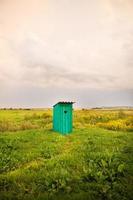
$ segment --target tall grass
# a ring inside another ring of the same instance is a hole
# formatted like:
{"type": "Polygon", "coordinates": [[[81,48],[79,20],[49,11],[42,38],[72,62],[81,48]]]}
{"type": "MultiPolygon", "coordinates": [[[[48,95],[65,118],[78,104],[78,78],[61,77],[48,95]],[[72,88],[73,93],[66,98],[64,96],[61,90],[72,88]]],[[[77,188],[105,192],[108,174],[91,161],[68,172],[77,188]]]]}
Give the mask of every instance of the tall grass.
{"type": "Polygon", "coordinates": [[[18,130],[18,126],[14,123],[9,120],[0,120],[0,132],[10,131],[14,131],[18,130]]]}
{"type": "Polygon", "coordinates": [[[129,111],[118,110],[114,111],[96,110],[78,110],[80,111],[75,111],[74,118],[74,127],[82,128],[87,127],[99,127],[111,130],[116,130],[129,131],[133,131],[133,111],[129,111]]]}
{"type": "MultiPolygon", "coordinates": [[[[127,111],[119,110],[114,111],[96,110],[78,110],[74,111],[74,122],[73,127],[75,128],[94,127],[98,127],[106,129],[111,130],[133,131],[133,111],[131,110],[127,111]]],[[[14,117],[14,121],[11,114],[8,118],[8,110],[4,112],[7,113],[7,115],[5,119],[0,118],[0,132],[10,131],[14,131],[30,129],[40,129],[38,128],[51,129],[52,127],[52,114],[50,110],[41,112],[41,113],[37,111],[24,111],[24,115],[20,116],[19,115],[18,111],[15,111],[13,115],[14,117]],[[16,115],[17,117],[16,119],[15,117],[16,115]]]]}
{"type": "Polygon", "coordinates": [[[96,199],[101,200],[105,199],[110,200],[120,200],[118,199],[128,200],[132,200],[132,165],[133,161],[132,154],[132,134],[125,132],[116,132],[95,128],[76,129],[74,133],[65,137],[48,130],[30,130],[18,132],[11,134],[8,133],[0,135],[0,161],[0,194],[1,200],[9,199],[10,200],[24,200],[32,199],[40,200],[44,199],[51,200],[55,199],[76,200],[88,200],[88,199],[92,200],[96,199]]]}
{"type": "Polygon", "coordinates": [[[23,110],[19,111],[9,110],[0,111],[0,141],[0,200],[54,200],[104,200],[132,200],[132,189],[133,181],[132,177],[133,171],[133,134],[128,131],[132,131],[133,119],[133,111],[122,111],[118,110],[114,111],[94,110],[78,110],[74,111],[74,126],[73,133],[67,136],[63,136],[52,131],[52,115],[51,110],[47,111],[23,110]]]}
{"type": "MultiPolygon", "coordinates": [[[[47,128],[47,129],[52,127],[52,118],[51,113],[45,112],[41,113],[43,114],[39,114],[35,112],[33,113],[24,114],[24,116],[18,120],[14,119],[14,121],[10,116],[9,119],[7,114],[7,118],[3,119],[0,120],[0,132],[11,131],[15,131],[31,129],[47,128]]],[[[14,114],[15,115],[17,114],[17,110],[14,114]]],[[[4,111],[8,113],[8,110],[4,111]]]]}

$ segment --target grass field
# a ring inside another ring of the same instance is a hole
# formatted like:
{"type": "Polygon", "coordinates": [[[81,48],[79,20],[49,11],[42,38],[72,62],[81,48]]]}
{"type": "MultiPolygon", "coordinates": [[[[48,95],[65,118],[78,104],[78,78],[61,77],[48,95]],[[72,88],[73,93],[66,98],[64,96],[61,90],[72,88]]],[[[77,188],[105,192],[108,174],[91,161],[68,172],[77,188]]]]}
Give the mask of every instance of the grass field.
{"type": "Polygon", "coordinates": [[[51,110],[0,110],[0,200],[24,200],[28,199],[33,200],[57,200],[100,200],[104,199],[115,200],[131,200],[133,197],[133,110],[78,110],[74,111],[74,124],[73,133],[67,136],[63,136],[52,131],[52,114],[51,110]]]}

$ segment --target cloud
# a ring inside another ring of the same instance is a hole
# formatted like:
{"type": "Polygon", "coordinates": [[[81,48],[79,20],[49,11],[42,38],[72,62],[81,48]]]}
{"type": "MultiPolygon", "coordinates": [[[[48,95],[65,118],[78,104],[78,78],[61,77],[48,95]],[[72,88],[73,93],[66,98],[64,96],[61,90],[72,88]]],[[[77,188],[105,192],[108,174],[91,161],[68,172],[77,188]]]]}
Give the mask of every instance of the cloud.
{"type": "Polygon", "coordinates": [[[126,91],[124,90],[132,91],[133,87],[133,54],[133,23],[132,25],[133,14],[132,10],[133,6],[133,2],[130,0],[103,0],[99,1],[97,0],[91,1],[86,0],[82,2],[79,0],[68,1],[62,0],[57,1],[51,0],[50,1],[36,0],[34,2],[30,0],[17,1],[11,2],[7,0],[0,3],[0,90],[16,90],[20,87],[22,90],[31,87],[43,88],[41,89],[47,90],[48,87],[65,90],[70,89],[76,90],[80,89],[84,91],[88,89],[88,91],[92,89],[102,91],[100,90],[126,91]]]}
{"type": "Polygon", "coordinates": [[[106,83],[106,88],[108,84],[114,88],[115,80],[117,80],[117,77],[109,75],[108,76],[102,75],[92,74],[88,74],[76,72],[72,72],[68,70],[53,66],[44,64],[42,65],[37,65],[32,67],[31,65],[25,70],[23,75],[22,78],[24,80],[27,82],[29,82],[34,85],[38,84],[39,85],[42,87],[51,86],[55,86],[62,87],[66,88],[67,86],[69,89],[70,85],[74,88],[80,87],[80,88],[84,87],[85,88],[101,88],[105,87],[105,85],[102,85],[106,83]],[[113,85],[112,83],[113,81],[113,85]]]}
{"type": "Polygon", "coordinates": [[[104,46],[99,49],[99,47],[94,45],[93,47],[93,51],[89,51],[92,50],[86,46],[89,44],[84,45],[84,41],[80,41],[81,45],[79,45],[79,42],[75,40],[66,40],[65,43],[58,45],[60,46],[52,45],[50,41],[46,41],[40,38],[34,33],[29,32],[25,37],[20,43],[15,45],[13,49],[17,52],[23,69],[21,75],[20,79],[28,84],[38,84],[38,86],[45,87],[49,85],[56,85],[59,87],[69,87],[70,84],[72,88],[77,87],[100,88],[117,89],[132,88],[132,78],[131,74],[128,75],[130,69],[129,65],[125,62],[128,54],[129,47],[125,50],[123,47],[123,43],[114,41],[111,38],[111,42],[106,46],[104,46]],[[110,43],[113,49],[108,48],[110,43]],[[81,52],[83,47],[86,51],[81,52]],[[129,77],[127,81],[127,76],[129,77]],[[36,82],[33,81],[36,80],[36,82]]]}

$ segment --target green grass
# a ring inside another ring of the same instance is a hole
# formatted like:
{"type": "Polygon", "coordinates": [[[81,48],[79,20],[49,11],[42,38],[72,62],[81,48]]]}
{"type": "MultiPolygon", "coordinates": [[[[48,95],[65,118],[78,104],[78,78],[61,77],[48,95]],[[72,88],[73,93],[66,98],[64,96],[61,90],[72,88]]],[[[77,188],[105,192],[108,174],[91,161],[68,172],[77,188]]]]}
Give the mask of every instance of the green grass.
{"type": "MultiPolygon", "coordinates": [[[[95,111],[97,110],[84,111],[78,110],[74,112],[74,129],[72,134],[65,136],[52,131],[52,114],[50,110],[31,110],[27,111],[21,110],[8,110],[4,111],[0,111],[0,125],[1,129],[0,134],[0,200],[25,200],[29,199],[34,200],[57,200],[55,199],[64,200],[97,200],[107,199],[112,200],[128,200],[132,199],[133,193],[133,133],[131,129],[128,129],[123,126],[118,127],[114,132],[104,125],[113,120],[115,121],[122,120],[124,125],[126,120],[132,120],[132,110],[121,113],[121,111],[95,111]],[[104,124],[102,129],[100,128],[101,124],[104,124]]],[[[129,123],[131,128],[132,123],[129,123]]]]}

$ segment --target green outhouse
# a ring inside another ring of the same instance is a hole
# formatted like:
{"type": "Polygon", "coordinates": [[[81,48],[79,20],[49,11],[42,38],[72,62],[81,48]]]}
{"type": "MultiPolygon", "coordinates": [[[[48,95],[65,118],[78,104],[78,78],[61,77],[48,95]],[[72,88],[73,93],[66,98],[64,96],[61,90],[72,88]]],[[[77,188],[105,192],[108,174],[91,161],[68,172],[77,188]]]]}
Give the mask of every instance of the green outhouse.
{"type": "Polygon", "coordinates": [[[59,132],[63,134],[67,134],[72,132],[72,120],[73,116],[72,118],[73,110],[73,102],[59,102],[53,106],[53,130],[59,132]]]}

